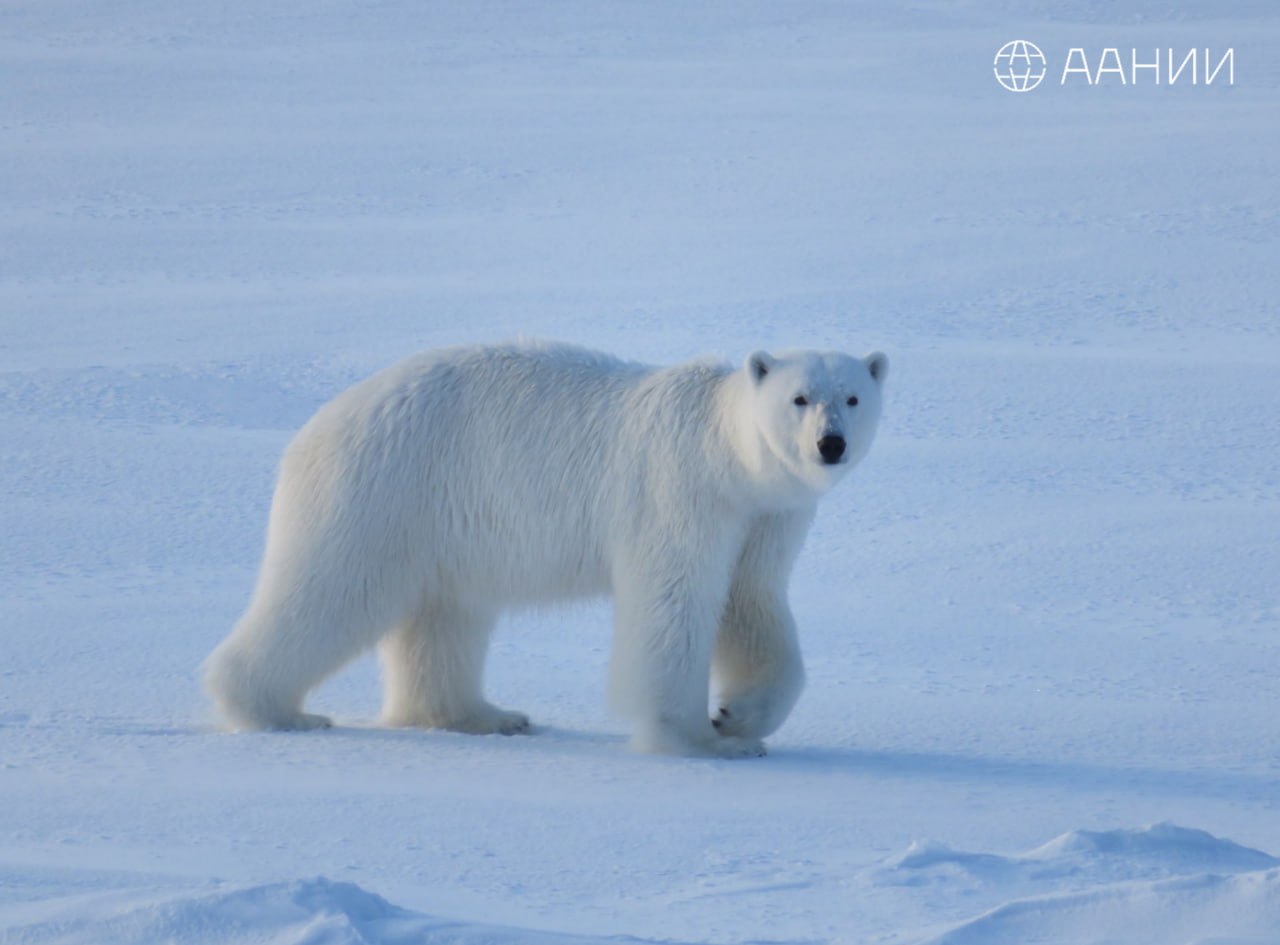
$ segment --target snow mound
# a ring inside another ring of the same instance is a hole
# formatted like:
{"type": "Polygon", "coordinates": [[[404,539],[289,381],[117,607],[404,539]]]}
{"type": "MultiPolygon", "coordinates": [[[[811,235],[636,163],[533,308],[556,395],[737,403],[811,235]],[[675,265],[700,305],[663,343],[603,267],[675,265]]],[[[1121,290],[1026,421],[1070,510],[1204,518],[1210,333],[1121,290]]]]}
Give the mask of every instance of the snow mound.
{"type": "Polygon", "coordinates": [[[1205,875],[1144,883],[1119,884],[1075,894],[1034,898],[1007,903],[921,943],[927,945],[1023,945],[1030,942],[1052,942],[1056,945],[1101,945],[1119,942],[1132,945],[1274,945],[1280,932],[1280,868],[1228,876],[1205,875]]]}
{"type": "Polygon", "coordinates": [[[126,893],[106,898],[99,896],[69,898],[35,923],[4,930],[5,945],[151,945],[158,942],[199,942],[203,945],[455,945],[486,945],[497,942],[515,945],[550,945],[557,942],[579,945],[640,941],[632,938],[590,938],[503,927],[462,923],[405,910],[356,885],[320,877],[310,880],[192,892],[159,900],[126,893]]]}
{"type": "Polygon", "coordinates": [[[1280,860],[1263,852],[1223,839],[1201,830],[1163,823],[1137,829],[1121,829],[1099,832],[1081,830],[1068,832],[1025,854],[1011,856],[955,850],[939,843],[915,842],[905,852],[889,859],[875,874],[876,880],[887,885],[914,885],[962,876],[993,882],[1058,880],[1071,877],[1091,882],[1149,880],[1206,873],[1239,873],[1280,867],[1280,860]]]}
{"type": "Polygon", "coordinates": [[[1102,832],[1074,831],[1064,834],[1024,856],[1025,861],[1122,861],[1129,869],[1163,872],[1170,875],[1204,872],[1232,873],[1268,869],[1280,865],[1280,860],[1265,853],[1212,835],[1206,831],[1182,827],[1171,823],[1162,823],[1140,829],[1128,830],[1122,829],[1102,832]]]}
{"type": "Polygon", "coordinates": [[[1274,945],[1280,925],[1280,859],[1201,830],[1163,823],[1143,828],[1068,832],[1024,854],[1011,856],[955,850],[939,843],[918,842],[870,873],[872,883],[884,886],[929,886],[964,894],[985,911],[925,940],[930,945],[945,945],[1053,942],[1057,945],[1122,942],[1128,945],[1211,942],[1215,945],[1274,945]]]}

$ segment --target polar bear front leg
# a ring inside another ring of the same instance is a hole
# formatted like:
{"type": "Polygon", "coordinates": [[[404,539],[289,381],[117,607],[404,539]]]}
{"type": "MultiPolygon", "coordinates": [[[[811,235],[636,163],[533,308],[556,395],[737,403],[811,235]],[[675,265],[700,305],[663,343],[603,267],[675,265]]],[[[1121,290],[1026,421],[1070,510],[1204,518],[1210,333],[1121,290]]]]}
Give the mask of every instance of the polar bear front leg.
{"type": "Polygon", "coordinates": [[[728,574],[720,575],[704,561],[693,561],[686,568],[670,558],[657,567],[644,568],[642,562],[622,571],[622,577],[615,581],[615,635],[611,657],[610,689],[613,705],[633,720],[633,750],[666,754],[720,757],[754,757],[766,753],[759,739],[723,735],[712,724],[707,712],[711,656],[718,619],[727,593],[728,574]]]}
{"type": "Polygon", "coordinates": [[[726,610],[715,645],[713,674],[717,684],[717,711],[712,725],[723,735],[761,739],[773,733],[782,725],[797,701],[804,684],[804,670],[795,632],[795,625],[784,595],[753,590],[734,593],[726,610]]]}
{"type": "Polygon", "coordinates": [[[421,607],[414,616],[395,627],[379,644],[385,688],[383,723],[393,727],[439,728],[471,734],[522,734],[531,731],[530,719],[522,713],[502,709],[488,702],[483,695],[484,664],[496,616],[486,607],[467,606],[455,601],[433,601],[421,607]]]}
{"type": "Polygon", "coordinates": [[[737,564],[715,642],[712,674],[717,686],[716,712],[713,724],[722,735],[761,739],[777,731],[792,710],[804,686],[804,671],[793,618],[787,599],[787,581],[811,519],[809,511],[763,515],[752,524],[737,564]]]}

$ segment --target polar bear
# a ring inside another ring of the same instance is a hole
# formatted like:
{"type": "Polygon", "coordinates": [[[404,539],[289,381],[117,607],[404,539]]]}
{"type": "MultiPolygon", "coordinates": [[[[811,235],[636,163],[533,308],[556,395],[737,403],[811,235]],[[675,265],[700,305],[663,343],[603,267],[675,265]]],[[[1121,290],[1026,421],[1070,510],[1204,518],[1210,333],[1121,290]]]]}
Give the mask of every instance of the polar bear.
{"type": "Polygon", "coordinates": [[[233,728],[299,729],[328,726],[329,719],[301,711],[305,694],[351,659],[377,644],[385,680],[383,723],[478,733],[529,732],[527,716],[492,705],[482,694],[482,675],[490,633],[503,610],[611,593],[615,610],[609,685],[614,706],[631,717],[636,750],[727,757],[763,754],[763,739],[783,724],[803,686],[803,669],[786,591],[789,575],[821,497],[867,453],[877,427],[888,359],[818,351],[754,352],[739,369],[704,360],[658,369],[565,344],[522,342],[427,351],[376,374],[322,407],[289,444],[280,466],[257,587],[245,614],[206,662],[206,685],[224,719],[233,728]],[[718,689],[714,720],[708,702],[713,678],[718,689]]]}

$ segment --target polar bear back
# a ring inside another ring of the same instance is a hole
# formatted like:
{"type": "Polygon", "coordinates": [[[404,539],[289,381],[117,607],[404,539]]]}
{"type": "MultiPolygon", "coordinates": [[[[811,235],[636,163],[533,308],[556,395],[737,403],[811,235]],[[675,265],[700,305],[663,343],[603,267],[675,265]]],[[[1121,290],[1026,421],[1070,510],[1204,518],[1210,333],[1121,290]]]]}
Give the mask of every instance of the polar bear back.
{"type": "MultiPolygon", "coordinates": [[[[394,584],[401,569],[411,569],[452,596],[524,604],[608,593],[612,553],[666,492],[704,487],[689,471],[706,467],[705,453],[719,450],[716,385],[731,372],[727,367],[698,363],[659,370],[570,346],[529,343],[446,349],[412,357],[358,384],[321,409],[290,443],[282,463],[269,531],[310,547],[339,548],[364,557],[362,569],[394,584]]],[[[355,562],[333,561],[339,570],[355,562]]]]}

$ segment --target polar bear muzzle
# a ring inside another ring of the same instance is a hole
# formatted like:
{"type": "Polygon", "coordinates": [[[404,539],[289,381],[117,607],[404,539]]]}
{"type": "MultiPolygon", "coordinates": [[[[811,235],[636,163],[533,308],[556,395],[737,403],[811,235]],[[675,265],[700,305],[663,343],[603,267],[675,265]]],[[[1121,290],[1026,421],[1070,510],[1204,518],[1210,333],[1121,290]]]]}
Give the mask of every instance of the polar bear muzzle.
{"type": "Polygon", "coordinates": [[[830,465],[837,464],[841,462],[846,450],[846,441],[842,435],[828,435],[820,438],[817,445],[820,454],[824,463],[830,465]]]}

